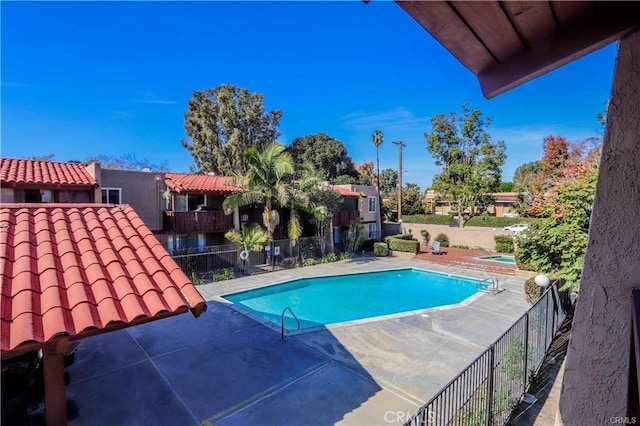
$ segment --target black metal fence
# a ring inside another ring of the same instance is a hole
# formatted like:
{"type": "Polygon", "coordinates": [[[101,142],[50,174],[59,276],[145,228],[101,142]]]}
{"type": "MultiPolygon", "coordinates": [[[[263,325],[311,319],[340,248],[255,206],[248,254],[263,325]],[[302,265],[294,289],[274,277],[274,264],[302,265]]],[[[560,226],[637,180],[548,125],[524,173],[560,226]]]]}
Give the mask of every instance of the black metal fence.
{"type": "Polygon", "coordinates": [[[447,384],[440,393],[433,397],[414,415],[404,424],[413,426],[424,425],[502,425],[506,423],[512,411],[528,387],[531,380],[537,372],[552,341],[554,335],[565,317],[562,300],[566,300],[566,295],[559,293],[556,286],[551,286],[529,310],[510,328],[466,368],[447,384]]]}
{"type": "MultiPolygon", "coordinates": [[[[321,239],[317,237],[299,238],[296,243],[288,239],[274,241],[272,246],[267,245],[267,250],[256,252],[250,252],[248,258],[244,263],[240,258],[240,249],[238,245],[231,244],[185,249],[174,251],[172,257],[186,274],[190,277],[205,280],[212,280],[215,272],[224,269],[231,268],[242,270],[246,273],[254,273],[259,271],[262,266],[271,265],[272,260],[277,266],[290,258],[312,258],[316,259],[322,257],[321,239]]],[[[330,253],[330,244],[325,243],[325,252],[330,253]]]]}

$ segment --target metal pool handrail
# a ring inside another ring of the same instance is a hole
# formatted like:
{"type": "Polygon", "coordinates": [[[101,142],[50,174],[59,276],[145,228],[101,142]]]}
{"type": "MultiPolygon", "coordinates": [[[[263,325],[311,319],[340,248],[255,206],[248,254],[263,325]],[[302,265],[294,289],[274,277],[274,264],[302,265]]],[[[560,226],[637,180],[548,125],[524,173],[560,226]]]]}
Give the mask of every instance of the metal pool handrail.
{"type": "Polygon", "coordinates": [[[499,281],[497,277],[489,277],[479,282],[478,286],[479,285],[485,282],[490,281],[491,281],[492,284],[489,290],[494,295],[501,292],[499,288],[499,281]]]}
{"type": "Polygon", "coordinates": [[[284,321],[284,317],[287,310],[290,312],[297,323],[297,329],[300,330],[300,322],[294,313],[289,306],[288,306],[283,309],[281,317],[281,340],[284,340],[285,336],[284,321]]]}

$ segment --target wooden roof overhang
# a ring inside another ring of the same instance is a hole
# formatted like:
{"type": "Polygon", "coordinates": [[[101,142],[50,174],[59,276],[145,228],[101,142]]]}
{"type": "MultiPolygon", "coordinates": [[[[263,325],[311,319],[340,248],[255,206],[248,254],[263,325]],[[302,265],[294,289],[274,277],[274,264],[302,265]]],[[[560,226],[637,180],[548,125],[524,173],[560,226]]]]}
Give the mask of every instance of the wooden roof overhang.
{"type": "Polygon", "coordinates": [[[484,97],[491,98],[605,46],[640,28],[640,2],[578,1],[494,1],[395,1],[398,5],[412,17],[460,61],[466,67],[478,77],[484,97]]]}

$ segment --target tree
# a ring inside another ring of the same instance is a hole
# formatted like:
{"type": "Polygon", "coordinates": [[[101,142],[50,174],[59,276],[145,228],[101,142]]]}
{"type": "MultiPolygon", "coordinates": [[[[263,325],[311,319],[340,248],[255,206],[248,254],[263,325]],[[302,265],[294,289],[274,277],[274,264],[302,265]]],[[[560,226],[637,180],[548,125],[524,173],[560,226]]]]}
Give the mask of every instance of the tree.
{"type": "Polygon", "coordinates": [[[339,194],[327,185],[317,184],[307,190],[309,198],[308,211],[312,217],[312,221],[316,228],[316,236],[320,238],[320,245],[321,255],[325,256],[327,236],[333,248],[333,239],[330,233],[333,216],[337,212],[342,199],[339,194]]]}
{"type": "Polygon", "coordinates": [[[374,166],[372,161],[370,162],[365,162],[358,166],[357,171],[358,169],[359,176],[356,182],[360,185],[372,185],[376,186],[377,179],[374,173],[374,166]]]}
{"type": "MultiPolygon", "coordinates": [[[[225,233],[225,238],[239,245],[243,251],[249,252],[256,251],[262,251],[265,243],[272,241],[272,237],[257,224],[255,223],[248,227],[243,224],[240,232],[233,229],[225,233]]],[[[243,262],[243,272],[245,272],[246,260],[242,258],[243,262]]]]}
{"type": "Polygon", "coordinates": [[[599,123],[604,127],[606,127],[607,118],[609,105],[609,100],[606,100],[604,104],[604,108],[602,112],[599,112],[596,117],[599,123]]]}
{"type": "Polygon", "coordinates": [[[514,186],[513,182],[500,182],[500,184],[498,190],[500,192],[511,192],[514,190],[514,186]]]}
{"type": "MultiPolygon", "coordinates": [[[[348,155],[347,150],[343,143],[325,133],[319,133],[295,138],[292,142],[288,149],[296,166],[302,166],[309,161],[317,171],[322,174],[325,178],[333,183],[339,176],[347,176],[353,178],[353,182],[348,183],[355,183],[359,175],[350,156],[348,155]]],[[[341,178],[343,183],[346,178],[341,178]]]]}
{"type": "Polygon", "coordinates": [[[383,143],[383,133],[379,130],[375,130],[372,136],[372,142],[376,148],[377,173],[376,186],[379,184],[380,178],[379,152],[379,148],[383,143]]]}
{"type": "Polygon", "coordinates": [[[138,159],[135,154],[131,153],[120,155],[121,156],[105,155],[100,155],[88,158],[82,162],[89,164],[93,162],[98,162],[102,168],[116,170],[127,170],[138,171],[147,169],[154,172],[167,171],[168,167],[166,161],[159,163],[153,163],[146,159],[138,159]]]}
{"type": "MultiPolygon", "coordinates": [[[[294,166],[291,156],[283,145],[273,141],[262,153],[254,146],[246,148],[244,156],[249,167],[247,174],[235,173],[232,181],[233,185],[243,189],[225,198],[223,205],[226,214],[230,214],[233,209],[260,202],[264,205],[262,214],[263,222],[269,236],[272,237],[276,226],[280,223],[280,215],[275,205],[283,207],[289,205],[297,194],[293,185],[294,166]]],[[[288,224],[289,238],[297,239],[301,231],[300,226],[293,214],[288,224]]]]}
{"type": "Polygon", "coordinates": [[[543,184],[539,174],[540,168],[540,160],[527,163],[521,165],[515,170],[513,180],[514,190],[518,192],[518,200],[514,206],[515,211],[524,216],[534,216],[540,214],[542,205],[540,203],[543,184]]]}
{"type": "Polygon", "coordinates": [[[549,216],[528,230],[518,241],[518,247],[516,251],[518,266],[522,269],[545,273],[549,274],[566,282],[566,287],[571,287],[572,291],[578,293],[582,268],[588,239],[589,224],[595,193],[598,171],[596,166],[574,181],[556,188],[551,196],[551,201],[546,207],[549,211],[549,216]]]}
{"type": "Polygon", "coordinates": [[[397,171],[390,168],[387,168],[382,171],[380,175],[380,179],[379,190],[381,197],[388,197],[393,194],[397,191],[398,180],[398,176],[397,171]]]}
{"type": "Polygon", "coordinates": [[[402,208],[403,214],[411,215],[420,214],[424,212],[422,205],[422,194],[419,185],[412,183],[408,183],[403,187],[402,196],[403,196],[402,203],[402,208]]]}
{"type": "Polygon", "coordinates": [[[188,139],[182,139],[181,144],[187,149],[194,160],[193,171],[206,173],[210,172],[230,176],[236,172],[243,174],[249,170],[248,158],[244,155],[246,148],[253,147],[261,152],[279,136],[277,129],[282,113],[278,110],[265,112],[262,94],[232,85],[226,84],[201,91],[194,91],[193,96],[188,102],[188,110],[184,115],[185,129],[188,139]]]}
{"type": "Polygon", "coordinates": [[[569,149],[570,143],[562,136],[552,136],[550,135],[544,139],[543,146],[543,156],[540,162],[540,171],[541,177],[545,182],[550,183],[556,178],[562,176],[564,166],[570,158],[569,149]]]}
{"type": "Polygon", "coordinates": [[[457,117],[453,112],[448,115],[438,114],[431,119],[432,129],[431,133],[425,133],[428,151],[435,159],[436,165],[443,166],[443,171],[434,178],[433,188],[437,191],[441,199],[449,202],[453,211],[458,211],[458,222],[461,228],[464,224],[464,211],[468,209],[470,217],[474,215],[478,206],[490,202],[486,195],[497,191],[499,186],[501,173],[500,167],[504,164],[506,147],[503,141],[493,143],[490,136],[485,129],[490,123],[490,118],[483,119],[482,114],[478,109],[470,110],[467,104],[463,104],[461,117],[457,117]]]}

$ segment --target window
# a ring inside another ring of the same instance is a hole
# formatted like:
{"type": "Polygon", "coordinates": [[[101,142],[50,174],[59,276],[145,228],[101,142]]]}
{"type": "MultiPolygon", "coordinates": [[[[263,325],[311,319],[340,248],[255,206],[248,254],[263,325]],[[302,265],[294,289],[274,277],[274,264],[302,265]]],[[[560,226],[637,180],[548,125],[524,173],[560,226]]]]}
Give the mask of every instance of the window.
{"type": "Polygon", "coordinates": [[[53,194],[51,190],[31,189],[25,189],[24,192],[24,202],[29,203],[49,203],[53,202],[53,194]]]}
{"type": "Polygon", "coordinates": [[[169,252],[173,252],[181,250],[187,250],[191,252],[198,251],[194,249],[203,249],[206,245],[206,239],[205,234],[193,234],[189,235],[176,235],[175,238],[171,235],[168,236],[167,243],[167,248],[169,252]]]}
{"type": "Polygon", "coordinates": [[[370,223],[368,224],[367,233],[367,239],[375,239],[377,236],[377,224],[375,223],[370,223]]]}
{"type": "Polygon", "coordinates": [[[371,213],[375,213],[376,211],[376,197],[371,196],[369,197],[368,198],[368,212],[371,213]]]}
{"type": "Polygon", "coordinates": [[[205,194],[179,194],[175,196],[176,204],[175,211],[194,211],[200,206],[206,206],[205,198],[205,194]]]}
{"type": "Polygon", "coordinates": [[[109,204],[121,204],[122,202],[121,192],[121,188],[110,188],[106,187],[102,189],[102,203],[109,204]]]}

